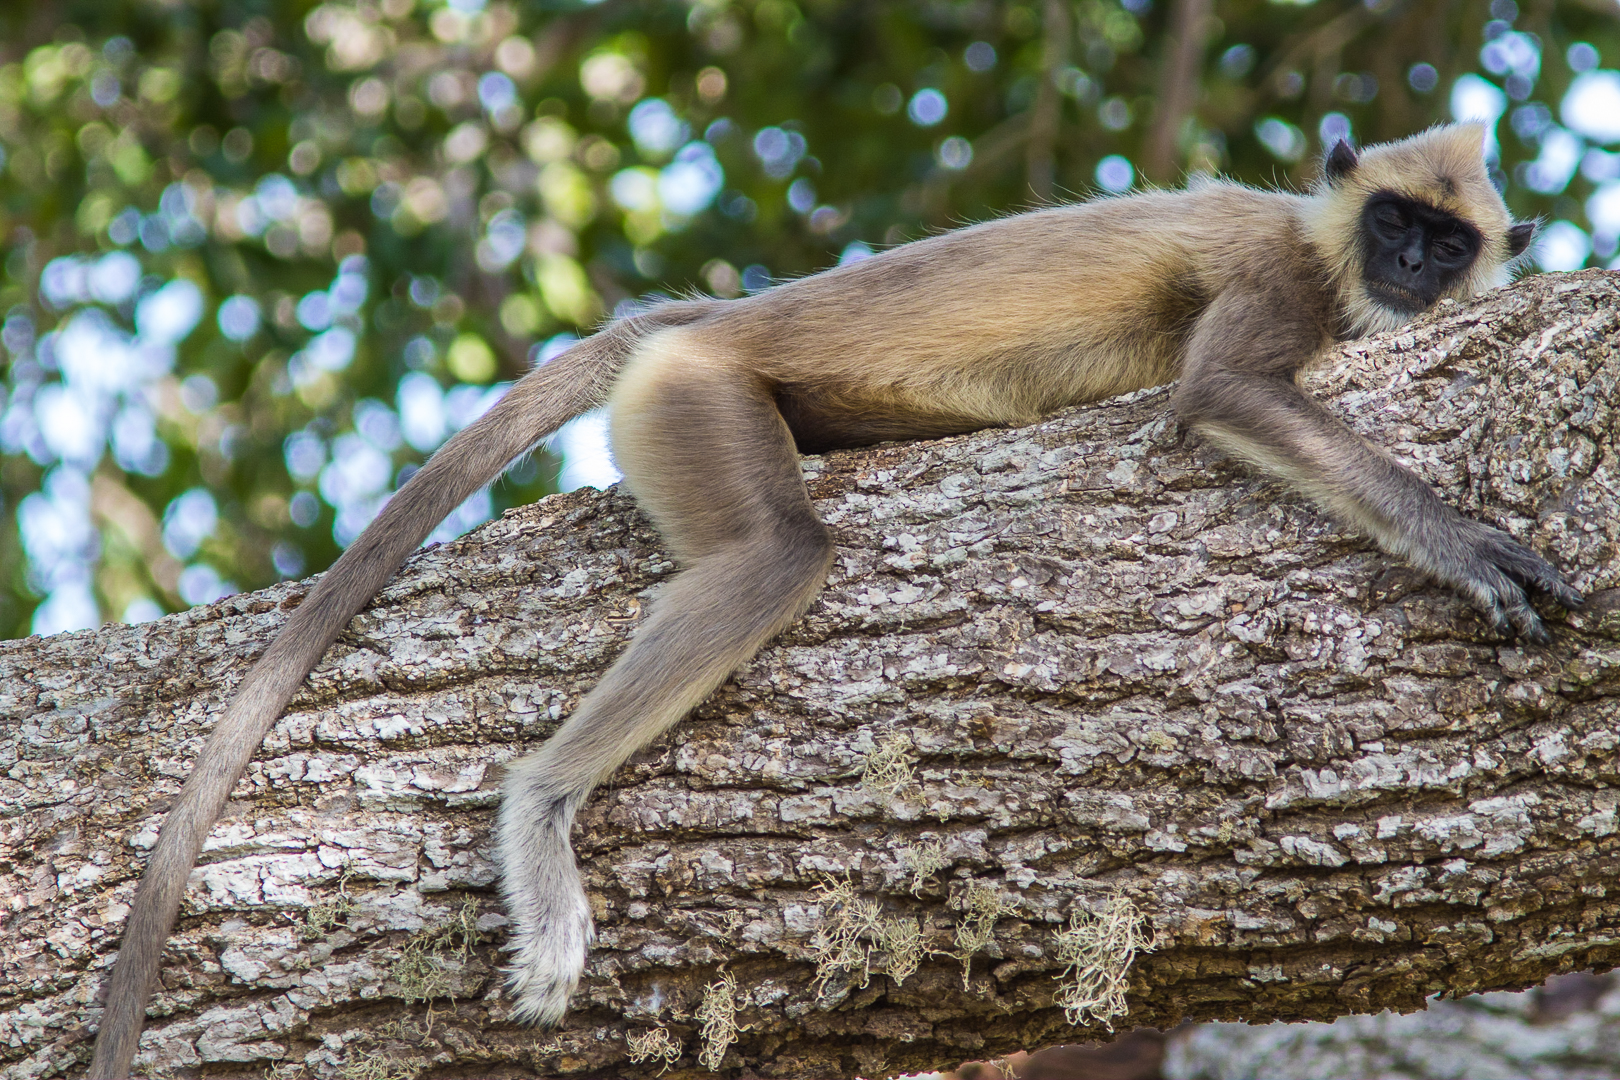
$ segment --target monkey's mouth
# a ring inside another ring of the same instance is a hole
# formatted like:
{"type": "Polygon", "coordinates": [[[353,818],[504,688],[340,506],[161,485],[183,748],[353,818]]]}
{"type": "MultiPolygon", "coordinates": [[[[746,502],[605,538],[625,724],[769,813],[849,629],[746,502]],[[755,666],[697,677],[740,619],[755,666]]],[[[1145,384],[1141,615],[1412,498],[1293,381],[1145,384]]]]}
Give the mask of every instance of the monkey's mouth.
{"type": "Polygon", "coordinates": [[[1383,306],[1408,314],[1425,311],[1433,302],[1411,290],[1382,282],[1368,281],[1366,285],[1366,291],[1373,300],[1383,306]]]}

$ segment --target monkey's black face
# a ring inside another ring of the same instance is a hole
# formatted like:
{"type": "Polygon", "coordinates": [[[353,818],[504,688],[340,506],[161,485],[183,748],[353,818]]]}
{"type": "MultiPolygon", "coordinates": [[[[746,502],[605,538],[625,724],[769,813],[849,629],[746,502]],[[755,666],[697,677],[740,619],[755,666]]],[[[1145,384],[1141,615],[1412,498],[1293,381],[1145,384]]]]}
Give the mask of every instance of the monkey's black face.
{"type": "Polygon", "coordinates": [[[1363,211],[1361,223],[1365,287],[1370,296],[1383,306],[1406,315],[1414,315],[1432,306],[1473,264],[1482,245],[1481,236],[1472,225],[1428,205],[1386,192],[1370,197],[1363,211]]]}

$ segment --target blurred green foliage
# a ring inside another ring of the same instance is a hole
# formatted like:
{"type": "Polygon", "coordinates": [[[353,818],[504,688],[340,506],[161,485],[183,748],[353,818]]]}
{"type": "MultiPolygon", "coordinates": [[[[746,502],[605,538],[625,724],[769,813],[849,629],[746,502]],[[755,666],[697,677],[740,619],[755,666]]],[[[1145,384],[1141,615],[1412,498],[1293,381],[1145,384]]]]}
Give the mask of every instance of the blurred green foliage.
{"type": "MultiPolygon", "coordinates": [[[[12,636],[156,614],[323,567],[430,448],[533,361],[542,345],[652,296],[698,291],[729,296],[953,225],[1058,199],[1206,170],[1291,186],[1308,181],[1325,133],[1370,142],[1404,135],[1463,110],[1497,111],[1502,183],[1515,212],[1558,220],[1549,266],[1614,256],[1606,202],[1620,199],[1620,157],[1603,150],[1604,59],[1620,60],[1620,24],[1607,0],[1338,0],[1044,0],[1035,4],[982,0],[607,0],[601,3],[397,0],[41,0],[0,10],[0,312],[4,313],[0,432],[0,633],[12,636]],[[1566,94],[1584,76],[1599,120],[1572,119],[1566,94]],[[1191,111],[1165,119],[1176,79],[1189,82],[1191,111]]],[[[544,453],[519,467],[453,526],[552,490],[557,459],[544,453]]]]}

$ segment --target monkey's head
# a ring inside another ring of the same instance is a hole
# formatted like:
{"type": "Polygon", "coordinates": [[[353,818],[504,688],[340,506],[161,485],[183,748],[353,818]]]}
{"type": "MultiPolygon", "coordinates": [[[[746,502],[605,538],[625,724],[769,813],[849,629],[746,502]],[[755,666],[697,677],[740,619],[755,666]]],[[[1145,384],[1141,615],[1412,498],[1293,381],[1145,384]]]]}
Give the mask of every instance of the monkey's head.
{"type": "Polygon", "coordinates": [[[1526,252],[1537,228],[1533,222],[1515,223],[1491,181],[1482,153],[1484,129],[1475,123],[1437,127],[1401,141],[1370,147],[1358,153],[1342,140],[1327,153],[1307,224],[1312,243],[1327,260],[1340,289],[1354,334],[1394,329],[1434,306],[1442,298],[1464,299],[1506,282],[1512,263],[1526,252]]]}

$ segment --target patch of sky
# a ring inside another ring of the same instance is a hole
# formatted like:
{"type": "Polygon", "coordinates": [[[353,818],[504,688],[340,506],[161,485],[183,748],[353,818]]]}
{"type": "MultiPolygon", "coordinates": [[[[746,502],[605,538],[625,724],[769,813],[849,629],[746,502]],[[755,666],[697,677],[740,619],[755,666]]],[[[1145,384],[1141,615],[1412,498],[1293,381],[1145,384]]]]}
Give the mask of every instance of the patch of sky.
{"type": "Polygon", "coordinates": [[[1122,193],[1130,189],[1134,181],[1134,168],[1129,160],[1120,155],[1108,155],[1099,162],[1096,168],[1095,178],[1099,186],[1111,193],[1122,193]]]}
{"type": "Polygon", "coordinates": [[[202,563],[186,567],[180,574],[177,590],[184,601],[193,606],[213,603],[238,591],[233,583],[223,580],[212,566],[202,563]]]}
{"type": "MultiPolygon", "coordinates": [[[[392,453],[406,443],[418,451],[428,454],[452,432],[472,423],[505,394],[511,383],[482,386],[462,383],[445,392],[433,376],[417,370],[402,378],[396,394],[397,412],[378,400],[363,399],[356,404],[353,415],[354,430],[338,436],[332,443],[330,461],[321,438],[306,430],[289,438],[284,448],[290,474],[302,481],[318,477],[317,487],[324,501],[334,508],[333,539],[342,547],[352,543],[386,503],[394,476],[392,453]]],[[[472,496],[435,530],[428,542],[446,542],[489,518],[493,505],[487,491],[472,496]]],[[[414,469],[400,470],[395,487],[408,479],[414,469]]],[[[318,507],[311,505],[304,513],[312,524],[318,507]]]]}
{"type": "Polygon", "coordinates": [[[235,214],[238,226],[246,235],[260,236],[272,222],[289,222],[296,217],[300,204],[300,196],[293,182],[282,174],[272,173],[261,178],[256,185],[253,194],[237,203],[235,214]]]}
{"type": "Polygon", "coordinates": [[[487,112],[494,113],[509,107],[517,102],[518,92],[515,84],[509,76],[500,72],[488,72],[480,77],[477,84],[477,94],[481,105],[487,112]]]}
{"type": "Polygon", "coordinates": [[[1352,127],[1350,119],[1345,114],[1337,112],[1329,112],[1322,117],[1318,131],[1320,142],[1323,147],[1332,147],[1341,141],[1350,141],[1352,136],[1352,127]]]}
{"type": "Polygon", "coordinates": [[[674,160],[658,174],[657,193],[663,207],[671,213],[684,216],[695,215],[711,205],[723,187],[725,176],[711,145],[703,141],[686,143],[677,153],[674,160]]]}
{"type": "Polygon", "coordinates": [[[54,459],[85,468],[92,467],[102,454],[103,436],[99,427],[95,400],[64,383],[49,383],[39,389],[34,398],[34,411],[46,446],[54,459]]]}
{"type": "Polygon", "coordinates": [[[318,497],[307,491],[297,491],[289,501],[289,514],[294,524],[302,528],[309,528],[319,519],[321,503],[318,497]]]}
{"type": "Polygon", "coordinates": [[[770,126],[760,129],[755,135],[752,146],[767,175],[773,179],[784,179],[790,175],[807,151],[807,141],[801,133],[781,127],[770,126]]]}
{"type": "Polygon", "coordinates": [[[141,268],[138,260],[127,252],[117,251],[103,256],[92,264],[88,274],[89,291],[92,298],[107,304],[122,304],[133,297],[140,282],[141,268]]]}
{"type": "Polygon", "coordinates": [[[645,167],[634,167],[621,170],[613,175],[609,183],[609,192],[616,205],[628,212],[640,212],[653,209],[657,204],[657,172],[645,167]]]}
{"type": "Polygon", "coordinates": [[[171,348],[185,338],[199,323],[203,315],[204,303],[200,287],[184,278],[174,280],[142,298],[135,307],[134,320],[137,333],[147,344],[171,348]]]}
{"type": "Polygon", "coordinates": [[[368,278],[369,264],[364,256],[352,255],[345,258],[339,266],[339,271],[328,290],[332,310],[339,315],[358,313],[368,294],[368,278]]]}
{"type": "Polygon", "coordinates": [[[163,607],[149,597],[139,597],[129,603],[121,617],[122,622],[128,624],[137,624],[154,621],[162,617],[165,613],[163,607]]]}
{"type": "Polygon", "coordinates": [[[1525,164],[1518,179],[1527,187],[1541,194],[1558,194],[1566,188],[1579,166],[1585,151],[1585,145],[1577,136],[1562,127],[1552,126],[1541,133],[1539,154],[1536,159],[1525,164]]]}
{"type": "Polygon", "coordinates": [[[437,448],[447,436],[447,417],[445,411],[443,390],[438,380],[425,372],[410,372],[400,380],[396,393],[400,429],[403,439],[419,452],[428,453],[437,448]]]}
{"type": "MultiPolygon", "coordinates": [[[[82,470],[69,466],[59,466],[47,472],[39,490],[24,497],[17,506],[16,517],[19,531],[28,560],[26,579],[31,589],[48,595],[61,587],[89,583],[91,565],[97,550],[97,534],[89,516],[90,488],[88,475],[82,470]]],[[[89,619],[70,626],[55,624],[48,630],[41,630],[36,614],[35,633],[47,633],[96,625],[96,619],[93,612],[89,619]]]]}
{"type": "Polygon", "coordinates": [[[1498,87],[1476,74],[1468,73],[1458,78],[1451,88],[1450,107],[1454,119],[1460,122],[1478,122],[1486,128],[1485,154],[1489,160],[1499,160],[1500,152],[1495,133],[1496,125],[1507,108],[1507,95],[1498,87]]]}
{"type": "Polygon", "coordinates": [[[162,520],[162,537],[165,548],[178,559],[185,561],[195,555],[204,541],[213,535],[218,523],[218,509],[213,495],[205,488],[191,488],[170,501],[165,509],[162,520]]]}
{"type": "Polygon", "coordinates": [[[348,546],[377,513],[394,473],[393,465],[388,455],[357,433],[348,431],[334,439],[331,459],[319,472],[317,489],[325,502],[337,511],[334,527],[334,539],[342,547],[348,546]]]}
{"type": "Polygon", "coordinates": [[[950,136],[945,139],[935,148],[935,159],[941,167],[951,170],[962,170],[972,163],[973,149],[969,140],[960,136],[950,136]]]}
{"type": "Polygon", "coordinates": [[[193,247],[203,242],[207,236],[207,229],[198,218],[201,209],[197,193],[184,183],[176,182],[170,184],[160,196],[159,213],[153,217],[159,221],[169,243],[183,247],[193,247]]]}
{"type": "Polygon", "coordinates": [[[120,245],[127,245],[135,241],[139,235],[140,216],[139,211],[132,207],[127,207],[112,218],[107,227],[108,238],[114,243],[120,245]]]}
{"type": "Polygon", "coordinates": [[[1620,71],[1601,69],[1582,72],[1573,79],[1560,105],[1560,116],[1565,126],[1595,142],[1606,144],[1620,142],[1620,71]]]}
{"type": "Polygon", "coordinates": [[[1578,41],[1571,44],[1566,52],[1566,60],[1571,70],[1578,73],[1595,69],[1601,62],[1601,57],[1597,49],[1589,43],[1582,41],[1578,41]]]}
{"type": "Polygon", "coordinates": [[[325,290],[318,290],[305,294],[298,302],[294,312],[297,320],[304,328],[313,332],[324,331],[332,325],[332,314],[329,296],[325,290]]]}
{"type": "Polygon", "coordinates": [[[353,410],[354,428],[370,444],[385,453],[391,453],[402,445],[402,436],[398,419],[393,410],[378,400],[367,398],[357,402],[353,410]]]}
{"type": "Polygon", "coordinates": [[[583,414],[568,422],[547,440],[547,448],[564,459],[557,481],[558,490],[569,491],[586,486],[604,489],[623,479],[613,462],[609,442],[608,416],[605,408],[583,414]]]}
{"type": "Polygon", "coordinates": [[[300,577],[305,568],[305,559],[301,550],[286,541],[279,541],[272,548],[271,558],[278,575],[282,580],[300,577]]]}
{"type": "Polygon", "coordinates": [[[968,45],[963,54],[964,63],[971,72],[980,73],[989,71],[995,67],[997,60],[997,52],[993,45],[984,41],[974,41],[968,45]]]}
{"type": "Polygon", "coordinates": [[[1518,77],[1533,82],[1539,75],[1541,56],[1539,44],[1535,38],[1528,34],[1516,31],[1506,31],[1485,43],[1481,50],[1480,61],[1485,70],[1496,76],[1510,78],[1518,77]]]}
{"type": "Polygon", "coordinates": [[[485,234],[476,246],[475,258],[480,268],[489,273],[496,273],[506,270],[523,252],[527,243],[527,225],[523,214],[516,209],[508,208],[495,213],[486,227],[485,234]]]}
{"type": "Polygon", "coordinates": [[[127,472],[152,477],[162,475],[171,460],[167,444],[157,436],[154,416],[144,402],[132,401],[119,411],[111,425],[111,443],[116,463],[127,472]]]}
{"type": "Polygon", "coordinates": [[[76,255],[59,257],[46,264],[40,276],[40,293],[50,307],[60,310],[91,301],[115,305],[123,304],[133,297],[140,282],[141,272],[139,261],[127,252],[115,251],[98,258],[87,258],[76,255]]]}
{"type": "Polygon", "coordinates": [[[1515,108],[1512,112],[1510,119],[1511,126],[1518,137],[1529,145],[1535,145],[1553,123],[1551,111],[1546,105],[1539,102],[1532,102],[1515,108]]]}
{"type": "Polygon", "coordinates": [[[1256,49],[1252,45],[1240,43],[1232,46],[1222,52],[1217,62],[1219,70],[1224,77],[1235,80],[1246,76],[1253,68],[1258,56],[1256,49]]]}
{"type": "Polygon", "coordinates": [[[455,509],[427,538],[425,543],[447,543],[493,517],[493,501],[490,491],[486,488],[477,491],[455,509]]]}
{"type": "Polygon", "coordinates": [[[1620,179],[1620,153],[1613,153],[1590,147],[1583,156],[1581,164],[1582,175],[1597,185],[1613,179],[1620,179]]]}
{"type": "Polygon", "coordinates": [[[299,197],[297,189],[292,181],[279,173],[270,173],[261,178],[255,186],[253,198],[258,210],[271,220],[284,221],[292,219],[297,213],[299,197]]]}
{"type": "Polygon", "coordinates": [[[352,362],[357,342],[355,333],[346,327],[335,326],[309,339],[304,348],[293,354],[288,363],[288,374],[294,386],[301,388],[317,383],[323,373],[341,371],[352,362]]]}
{"type": "MultiPolygon", "coordinates": [[[[169,463],[168,450],[157,436],[148,398],[149,387],[173,369],[176,346],[196,327],[204,312],[203,292],[190,280],[178,279],[145,293],[133,307],[133,335],[101,308],[83,307],[67,316],[57,329],[35,344],[17,321],[8,319],[2,338],[14,355],[34,349],[36,378],[20,380],[15,377],[0,424],[0,440],[10,452],[26,452],[49,471],[43,487],[19,504],[17,519],[32,588],[45,595],[33,619],[33,631],[44,633],[94,626],[100,617],[89,585],[98,551],[89,511],[88,477],[110,447],[115,461],[127,472],[151,476],[161,474],[169,463]]],[[[141,278],[139,262],[126,251],[57,262],[42,273],[40,287],[50,304],[64,310],[77,304],[102,303],[122,307],[135,299],[141,278]]]]}
{"type": "Polygon", "coordinates": [[[448,391],[445,396],[445,410],[448,423],[452,430],[459,430],[475,421],[491,408],[510,389],[511,383],[501,382],[488,387],[468,384],[459,384],[448,391]]]}
{"type": "Polygon", "coordinates": [[[912,96],[907,105],[907,115],[914,124],[925,127],[936,125],[944,120],[948,112],[948,101],[942,92],[933,88],[925,88],[918,91],[912,96]]]}
{"type": "Polygon", "coordinates": [[[1593,230],[1593,249],[1601,258],[1612,260],[1608,264],[1609,269],[1620,269],[1620,258],[1616,258],[1617,248],[1620,248],[1620,179],[1606,181],[1599,185],[1587,201],[1585,209],[1593,230]]]}
{"type": "Polygon", "coordinates": [[[565,332],[553,336],[544,342],[537,344],[531,352],[530,360],[536,366],[541,366],[560,356],[580,340],[575,334],[565,332]]]}
{"type": "Polygon", "coordinates": [[[799,177],[789,187],[787,193],[787,200],[791,209],[802,214],[810,212],[816,206],[816,191],[813,183],[807,177],[799,177]]]}
{"type": "Polygon", "coordinates": [[[306,428],[289,434],[283,441],[284,462],[290,477],[297,483],[307,483],[315,479],[326,462],[326,445],[321,436],[306,428]]]}
{"type": "Polygon", "coordinates": [[[646,159],[663,161],[690,139],[691,126],[678,117],[668,102],[658,98],[649,98],[640,102],[630,111],[627,122],[630,135],[639,153],[646,159]]]}
{"type": "Polygon", "coordinates": [[[222,302],[217,313],[217,322],[222,335],[231,341],[239,343],[249,340],[256,334],[261,324],[261,309],[258,301],[248,295],[236,294],[222,302]]]}
{"type": "Polygon", "coordinates": [[[1306,140],[1303,132],[1296,126],[1275,116],[1267,117],[1256,123],[1254,130],[1257,138],[1272,155],[1283,161],[1294,162],[1302,159],[1306,146],[1306,140]]]}
{"type": "Polygon", "coordinates": [[[1545,227],[1539,235],[1534,250],[1535,261],[1543,270],[1554,271],[1576,270],[1584,266],[1592,250],[1590,237],[1578,226],[1568,220],[1558,220],[1545,227]]]}
{"type": "Polygon", "coordinates": [[[99,624],[99,609],[89,580],[64,581],[51,591],[35,610],[31,622],[31,633],[36,634],[51,634],[89,628],[99,624]]]}

